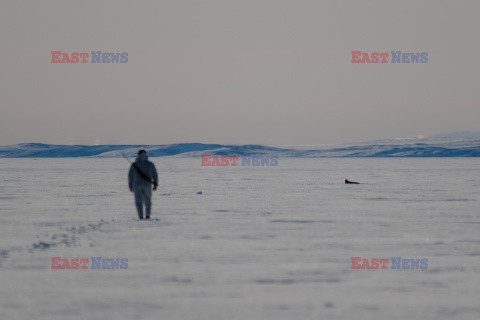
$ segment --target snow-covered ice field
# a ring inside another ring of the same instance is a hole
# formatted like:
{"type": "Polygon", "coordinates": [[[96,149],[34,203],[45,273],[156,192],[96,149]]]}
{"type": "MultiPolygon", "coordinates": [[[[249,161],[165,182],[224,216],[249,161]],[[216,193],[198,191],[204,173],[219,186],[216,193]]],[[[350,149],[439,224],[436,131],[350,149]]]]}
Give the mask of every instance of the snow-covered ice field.
{"type": "Polygon", "coordinates": [[[123,159],[0,159],[0,319],[6,319],[293,319],[480,319],[480,158],[393,158],[279,159],[279,167],[201,167],[199,158],[164,157],[151,158],[160,173],[160,185],[153,198],[153,221],[137,221],[132,197],[126,182],[128,163],[123,159]],[[428,258],[428,270],[351,270],[351,257],[374,258],[428,258]],[[128,258],[128,268],[112,270],[51,270],[51,257],[74,258],[128,258]],[[363,182],[359,185],[344,185],[344,178],[363,182]]]}

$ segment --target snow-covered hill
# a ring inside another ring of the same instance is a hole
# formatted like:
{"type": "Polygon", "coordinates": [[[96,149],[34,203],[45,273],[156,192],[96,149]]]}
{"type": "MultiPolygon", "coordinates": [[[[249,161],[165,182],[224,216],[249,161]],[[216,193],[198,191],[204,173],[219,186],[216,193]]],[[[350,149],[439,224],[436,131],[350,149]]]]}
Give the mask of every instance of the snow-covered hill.
{"type": "Polygon", "coordinates": [[[287,146],[277,147],[261,145],[228,145],[193,143],[186,143],[162,145],[95,145],[91,146],[85,145],[55,145],[35,143],[29,143],[0,147],[0,157],[11,158],[19,157],[38,158],[87,157],[98,157],[111,158],[120,157],[123,152],[132,158],[140,147],[146,148],[151,157],[175,156],[186,157],[196,157],[206,153],[214,155],[234,155],[263,154],[276,155],[280,157],[305,158],[312,157],[480,157],[480,138],[429,138],[427,139],[399,139],[381,140],[361,143],[315,146],[287,146]]]}

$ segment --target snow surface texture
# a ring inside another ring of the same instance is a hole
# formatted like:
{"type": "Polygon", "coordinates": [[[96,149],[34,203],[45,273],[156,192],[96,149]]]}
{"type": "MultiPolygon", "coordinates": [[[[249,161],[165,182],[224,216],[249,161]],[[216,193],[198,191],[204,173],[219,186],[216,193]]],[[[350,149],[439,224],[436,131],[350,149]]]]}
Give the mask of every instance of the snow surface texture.
{"type": "Polygon", "coordinates": [[[153,221],[136,221],[132,194],[128,192],[127,180],[128,163],[123,159],[0,159],[0,319],[7,319],[281,319],[480,319],[480,271],[480,158],[322,159],[279,159],[278,167],[202,167],[200,158],[153,158],[160,175],[160,185],[153,198],[153,221]],[[367,258],[428,258],[428,270],[351,270],[351,256],[367,258]],[[74,258],[128,258],[128,270],[51,270],[51,257],[74,258]],[[361,185],[344,185],[344,178],[360,181],[361,185]]]}
{"type": "Polygon", "coordinates": [[[450,157],[480,157],[480,138],[431,138],[427,139],[394,139],[352,144],[294,147],[277,147],[257,145],[227,145],[192,143],[142,146],[138,145],[99,145],[92,146],[72,145],[51,145],[35,143],[19,144],[11,146],[0,147],[0,157],[14,158],[19,157],[41,158],[46,157],[102,157],[106,158],[121,157],[122,152],[133,157],[140,147],[146,147],[150,157],[176,156],[189,157],[198,157],[202,154],[206,153],[214,155],[232,155],[263,154],[276,155],[280,157],[294,157],[298,158],[313,157],[450,157]]]}

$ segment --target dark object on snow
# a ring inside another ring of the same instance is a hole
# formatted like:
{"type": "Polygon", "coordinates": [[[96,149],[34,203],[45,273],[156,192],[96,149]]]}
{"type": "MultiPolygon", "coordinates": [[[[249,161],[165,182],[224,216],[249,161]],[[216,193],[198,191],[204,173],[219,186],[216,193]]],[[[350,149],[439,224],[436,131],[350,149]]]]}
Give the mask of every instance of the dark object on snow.
{"type": "Polygon", "coordinates": [[[148,155],[144,149],[140,149],[135,162],[131,162],[127,156],[123,154],[123,155],[131,164],[128,175],[128,184],[130,191],[134,193],[135,199],[135,206],[136,206],[139,219],[143,220],[143,206],[145,205],[146,218],[150,218],[151,208],[152,183],[153,185],[153,190],[156,190],[158,185],[158,175],[154,164],[148,160],[148,155]]]}
{"type": "Polygon", "coordinates": [[[347,179],[345,179],[345,184],[361,184],[358,182],[350,181],[347,179]]]}
{"type": "Polygon", "coordinates": [[[200,191],[198,192],[196,193],[200,195],[202,194],[202,191],[200,191]]]}

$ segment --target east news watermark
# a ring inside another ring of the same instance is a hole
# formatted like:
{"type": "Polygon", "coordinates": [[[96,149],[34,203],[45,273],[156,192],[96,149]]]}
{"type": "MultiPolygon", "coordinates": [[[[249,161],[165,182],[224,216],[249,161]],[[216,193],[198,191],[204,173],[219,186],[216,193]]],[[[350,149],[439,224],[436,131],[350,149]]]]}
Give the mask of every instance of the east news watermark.
{"type": "Polygon", "coordinates": [[[51,51],[51,63],[62,64],[92,63],[92,64],[97,63],[107,64],[114,63],[128,63],[128,52],[103,52],[96,50],[98,51],[82,52],[73,52],[71,53],[59,51],[51,51]]]}
{"type": "Polygon", "coordinates": [[[84,270],[88,269],[97,270],[107,270],[128,269],[128,258],[104,258],[100,257],[84,258],[71,258],[71,259],[59,257],[51,257],[51,269],[58,270],[66,270],[64,269],[73,270],[77,269],[84,270]]]}
{"type": "Polygon", "coordinates": [[[351,269],[357,269],[355,270],[364,269],[384,269],[407,270],[424,270],[428,269],[428,258],[418,258],[414,259],[410,258],[395,257],[387,258],[371,258],[373,259],[358,257],[351,257],[351,269]]]}
{"type": "Polygon", "coordinates": [[[351,63],[374,63],[372,64],[380,63],[403,64],[428,63],[428,52],[404,52],[397,50],[399,51],[383,52],[373,52],[351,51],[351,63]]]}
{"type": "Polygon", "coordinates": [[[274,167],[278,166],[278,156],[272,155],[244,155],[240,156],[236,155],[226,155],[220,156],[208,154],[201,154],[201,159],[202,157],[201,166],[239,167],[274,167]]]}

